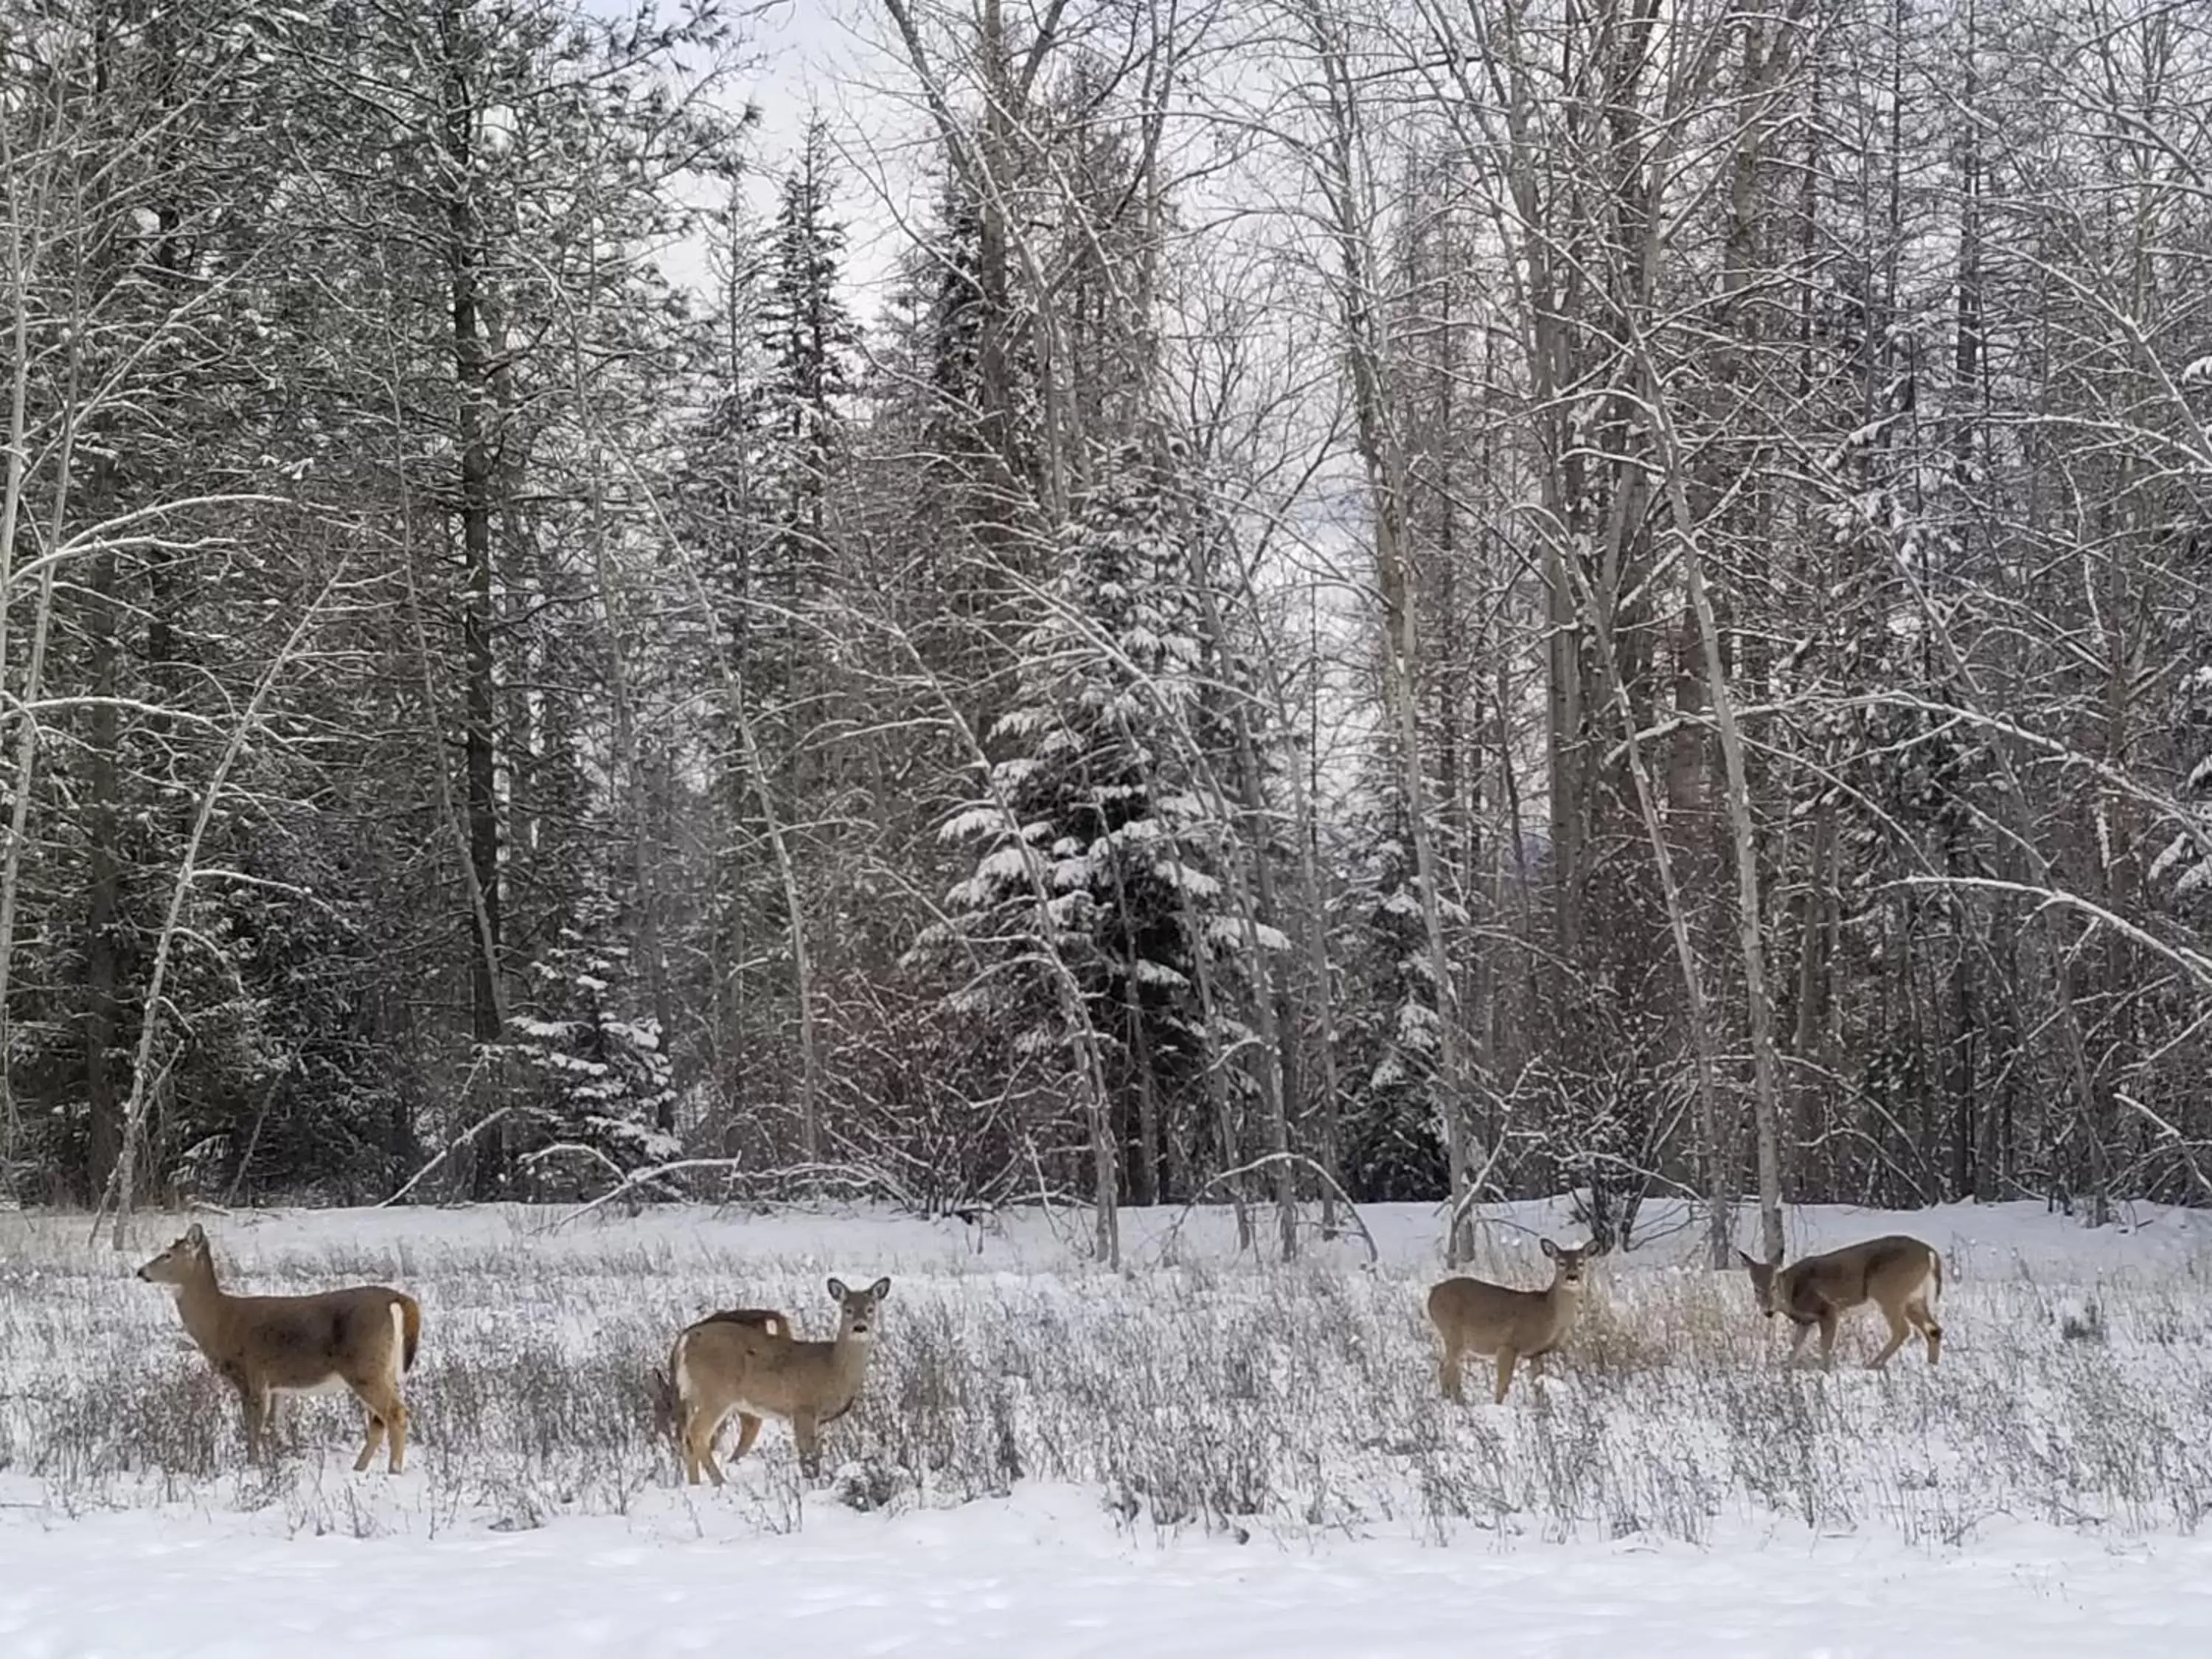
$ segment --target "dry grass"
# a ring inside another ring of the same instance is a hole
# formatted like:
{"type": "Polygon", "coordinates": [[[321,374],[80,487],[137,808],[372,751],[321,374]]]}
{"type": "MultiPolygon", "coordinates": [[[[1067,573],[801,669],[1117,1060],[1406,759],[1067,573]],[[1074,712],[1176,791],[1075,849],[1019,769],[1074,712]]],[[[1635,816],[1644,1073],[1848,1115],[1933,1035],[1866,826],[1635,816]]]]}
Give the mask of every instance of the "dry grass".
{"type": "MultiPolygon", "coordinates": [[[[1778,1367],[1784,1336],[1753,1314],[1741,1277],[1646,1266],[1632,1257],[1604,1262],[1581,1327],[1541,1387],[1519,1381],[1505,1408],[1442,1401],[1421,1303],[1428,1273],[1184,1266],[1121,1275],[1016,1275],[853,1262],[894,1275],[880,1352],[860,1406],[826,1432],[830,1488],[860,1508],[962,1503],[1036,1480],[1087,1486],[1133,1525],[1404,1530],[1705,1539],[1724,1519],[1787,1517],[1821,1530],[1885,1527],[1923,1541],[1956,1540],[1999,1514],[2126,1532],[2196,1528],[2212,1498],[2212,1307],[2201,1266],[2087,1285],[1955,1275],[1944,1301],[1945,1364],[1930,1372],[1916,1343],[1881,1375],[1856,1370],[1881,1334],[1871,1312],[1847,1328],[1834,1374],[1778,1367]]],[[[812,1261],[669,1253],[616,1239],[547,1261],[518,1242],[363,1253],[342,1245],[270,1260],[251,1282],[270,1291],[372,1278],[405,1285],[426,1307],[426,1345],[410,1391],[416,1426],[408,1525],[490,1511],[517,1526],[562,1513],[673,1503],[674,1458],[653,1436],[647,1372],[685,1321],[732,1301],[786,1307],[807,1331],[827,1332],[831,1311],[812,1261]]],[[[0,1474],[30,1475],[62,1507],[171,1502],[280,1508],[296,1525],[372,1529],[394,1523],[383,1487],[333,1472],[359,1443],[350,1402],[310,1398],[284,1410],[276,1471],[246,1472],[235,1407],[182,1336],[167,1297],[132,1279],[115,1256],[58,1243],[0,1269],[0,1474]]],[[[772,1428],[722,1504],[764,1528],[799,1525],[805,1489],[785,1435],[772,1428]]],[[[1532,1254],[1494,1270],[1522,1284],[1540,1282],[1532,1254]]]]}

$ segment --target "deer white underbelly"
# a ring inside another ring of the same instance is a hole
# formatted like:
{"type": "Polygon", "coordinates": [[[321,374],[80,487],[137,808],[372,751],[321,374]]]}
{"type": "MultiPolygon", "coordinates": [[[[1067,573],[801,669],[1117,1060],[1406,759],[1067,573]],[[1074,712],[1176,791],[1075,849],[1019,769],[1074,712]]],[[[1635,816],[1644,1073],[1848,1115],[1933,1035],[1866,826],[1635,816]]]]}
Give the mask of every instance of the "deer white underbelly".
{"type": "Polygon", "coordinates": [[[348,1385],[342,1377],[334,1372],[317,1382],[303,1384],[275,1386],[271,1391],[285,1394],[303,1395],[338,1394],[348,1392],[348,1385]]]}

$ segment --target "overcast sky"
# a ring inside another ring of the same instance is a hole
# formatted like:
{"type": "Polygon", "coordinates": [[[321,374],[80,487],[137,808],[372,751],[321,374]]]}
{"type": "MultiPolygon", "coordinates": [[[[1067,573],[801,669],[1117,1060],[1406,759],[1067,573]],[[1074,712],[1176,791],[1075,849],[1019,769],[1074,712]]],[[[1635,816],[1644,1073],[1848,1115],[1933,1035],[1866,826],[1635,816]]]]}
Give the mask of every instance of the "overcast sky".
{"type": "Polygon", "coordinates": [[[738,84],[761,112],[752,199],[764,216],[773,213],[778,182],[796,151],[811,109],[820,108],[842,152],[835,204],[849,235],[848,273],[857,308],[864,317],[872,316],[890,276],[905,222],[927,193],[919,170],[925,127],[901,88],[897,67],[883,48],[883,15],[875,0],[769,0],[748,27],[759,63],[738,84]]]}

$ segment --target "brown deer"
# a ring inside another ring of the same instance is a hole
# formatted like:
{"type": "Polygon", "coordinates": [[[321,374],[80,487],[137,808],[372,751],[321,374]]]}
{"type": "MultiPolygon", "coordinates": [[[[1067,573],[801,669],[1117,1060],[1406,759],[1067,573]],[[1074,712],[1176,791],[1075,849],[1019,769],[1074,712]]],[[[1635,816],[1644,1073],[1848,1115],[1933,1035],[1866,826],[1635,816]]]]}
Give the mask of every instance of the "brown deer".
{"type": "Polygon", "coordinates": [[[1750,1275],[1759,1309],[1766,1316],[1784,1314],[1796,1328],[1785,1364],[1796,1362],[1814,1328],[1820,1330],[1822,1365],[1829,1367],[1840,1314],[1870,1301],[1878,1305],[1890,1325],[1890,1340],[1869,1363],[1869,1369],[1882,1368],[1916,1328],[1923,1337],[1931,1367],[1938,1362],[1942,1332],[1931,1307],[1942,1289],[1942,1264],[1937,1251],[1922,1241],[1906,1236],[1887,1236],[1802,1259],[1784,1267],[1781,1261],[1762,1264],[1739,1250],[1739,1258],[1750,1275]]]}
{"type": "MultiPolygon", "coordinates": [[[[654,1435],[658,1437],[674,1440],[680,1421],[676,1393],[671,1374],[656,1366],[651,1370],[654,1435]]],[[[779,1310],[757,1309],[720,1310],[705,1316],[693,1326],[724,1322],[757,1327],[773,1335],[789,1337],[791,1330],[789,1317],[779,1310]]]]}
{"type": "Polygon", "coordinates": [[[359,1286],[302,1296],[240,1297],[224,1292],[218,1282],[209,1240],[198,1224],[137,1272],[139,1279],[173,1287],[185,1331],[222,1376],[236,1389],[242,1402],[249,1455],[262,1457],[276,1393],[351,1390],[368,1413],[367,1443],[355,1463],[356,1473],[365,1471],[388,1436],[390,1473],[402,1472],[409,1419],[402,1398],[402,1379],[414,1364],[420,1340],[421,1310],[414,1298],[385,1286],[359,1286]]]}
{"type": "Polygon", "coordinates": [[[1575,1322],[1585,1284],[1585,1262],[1602,1254],[1601,1247],[1562,1248],[1546,1237],[1540,1247],[1555,1265],[1552,1284],[1543,1291],[1516,1290],[1470,1277],[1455,1277],[1437,1284],[1429,1295],[1426,1309],[1443,1345],[1440,1376],[1443,1395],[1453,1401],[1462,1400],[1461,1360],[1468,1353],[1494,1358],[1496,1368],[1495,1403],[1504,1402],[1518,1362],[1528,1360],[1531,1376],[1540,1378],[1543,1358],[1558,1348],[1575,1322]]]}
{"type": "Polygon", "coordinates": [[[818,1473],[818,1428],[848,1411],[862,1386],[873,1346],[878,1309],[891,1288],[888,1277],[857,1291],[834,1277],[827,1281],[829,1294],[841,1307],[840,1326],[834,1341],[801,1340],[748,1321],[712,1316],[687,1328],[674,1341],[669,1367],[676,1439],[688,1483],[697,1485],[702,1469],[717,1487],[726,1482],[713,1452],[713,1441],[723,1421],[734,1410],[742,1425],[733,1461],[751,1449],[765,1417],[776,1415],[789,1421],[804,1469],[811,1478],[818,1473]]]}

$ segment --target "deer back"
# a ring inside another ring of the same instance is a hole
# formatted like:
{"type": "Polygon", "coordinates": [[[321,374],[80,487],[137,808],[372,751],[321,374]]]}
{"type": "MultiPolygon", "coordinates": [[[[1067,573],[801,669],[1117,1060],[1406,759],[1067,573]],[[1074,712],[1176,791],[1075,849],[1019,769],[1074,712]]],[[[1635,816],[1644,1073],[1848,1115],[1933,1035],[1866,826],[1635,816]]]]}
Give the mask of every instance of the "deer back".
{"type": "Polygon", "coordinates": [[[1940,1286],[1940,1258],[1931,1246],[1910,1236],[1893,1235],[1865,1241],[1802,1260],[1784,1270],[1779,1289],[1790,1312],[1816,1317],[1822,1305],[1847,1310],[1871,1300],[1885,1307],[1903,1305],[1932,1279],[1940,1286]]]}
{"type": "Polygon", "coordinates": [[[210,1349],[210,1358],[275,1389],[303,1390],[384,1376],[406,1368],[410,1299],[384,1286],[357,1286],[325,1293],[297,1296],[225,1297],[219,1324],[225,1334],[219,1352],[210,1349]]]}
{"type": "Polygon", "coordinates": [[[1526,1358],[1551,1351],[1564,1339],[1578,1312],[1583,1287],[1583,1264],[1595,1250],[1561,1249],[1547,1238],[1543,1246],[1556,1265],[1553,1284],[1541,1291],[1515,1289],[1468,1276],[1449,1278],[1433,1287],[1427,1302],[1430,1317],[1442,1336],[1453,1348],[1489,1355],[1508,1348],[1526,1358]]]}
{"type": "Polygon", "coordinates": [[[139,1278],[173,1288],[187,1334],[219,1370],[235,1382],[274,1389],[303,1391],[388,1378],[411,1369],[420,1334],[420,1309],[411,1298],[386,1286],[364,1285],[308,1295],[242,1297],[225,1293],[217,1279],[209,1240],[197,1224],[184,1237],[139,1270],[139,1278]]]}
{"type": "Polygon", "coordinates": [[[807,1416],[824,1422],[846,1412],[862,1387],[872,1349],[875,1307],[890,1291],[887,1279],[864,1291],[850,1291],[833,1279],[830,1293],[842,1305],[841,1331],[834,1341],[793,1339],[781,1315],[771,1316],[775,1322],[717,1315],[692,1325],[679,1336],[672,1358],[671,1380],[676,1397],[717,1413],[733,1407],[755,1415],[807,1416]]]}

